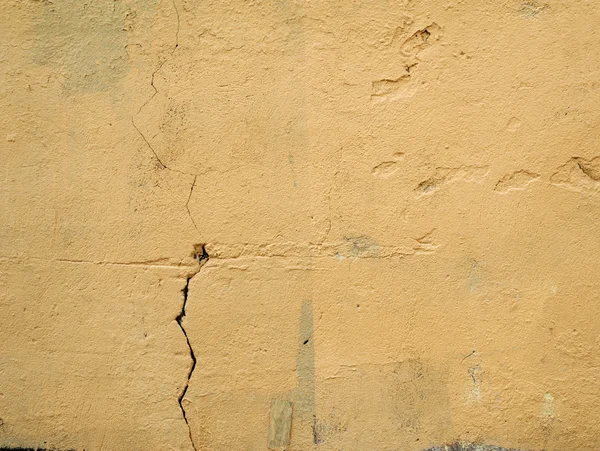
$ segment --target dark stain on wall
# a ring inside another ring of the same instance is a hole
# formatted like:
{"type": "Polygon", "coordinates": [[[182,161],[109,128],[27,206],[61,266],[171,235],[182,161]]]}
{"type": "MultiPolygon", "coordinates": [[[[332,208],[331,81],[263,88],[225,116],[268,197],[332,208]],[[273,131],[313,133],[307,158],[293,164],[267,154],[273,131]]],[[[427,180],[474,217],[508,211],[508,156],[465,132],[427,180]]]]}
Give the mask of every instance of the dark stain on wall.
{"type": "Polygon", "coordinates": [[[481,444],[458,442],[452,444],[437,446],[430,448],[425,449],[421,451],[527,451],[510,448],[505,448],[497,446],[481,444]]]}
{"type": "Polygon", "coordinates": [[[1,446],[0,451],[76,451],[74,450],[59,450],[55,448],[32,448],[12,447],[2,447],[1,446]]]}

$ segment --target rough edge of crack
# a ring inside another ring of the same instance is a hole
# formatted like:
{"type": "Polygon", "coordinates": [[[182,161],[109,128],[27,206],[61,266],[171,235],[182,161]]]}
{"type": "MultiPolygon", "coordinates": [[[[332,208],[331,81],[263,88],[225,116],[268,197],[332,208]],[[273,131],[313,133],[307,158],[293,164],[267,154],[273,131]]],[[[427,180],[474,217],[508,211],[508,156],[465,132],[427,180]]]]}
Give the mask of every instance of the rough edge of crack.
{"type": "Polygon", "coordinates": [[[209,256],[205,248],[205,244],[195,245],[193,255],[194,259],[198,261],[198,266],[194,272],[186,278],[186,283],[182,290],[183,298],[182,308],[176,320],[181,330],[185,337],[189,350],[190,356],[192,363],[187,375],[187,379],[185,385],[178,398],[178,402],[185,422],[188,428],[188,431],[191,444],[194,450],[197,450],[192,435],[191,427],[188,421],[186,411],[183,405],[183,401],[187,392],[191,378],[196,366],[196,358],[185,328],[183,324],[183,321],[186,316],[186,308],[189,290],[189,285],[192,278],[197,275],[209,259],[209,256]]]}

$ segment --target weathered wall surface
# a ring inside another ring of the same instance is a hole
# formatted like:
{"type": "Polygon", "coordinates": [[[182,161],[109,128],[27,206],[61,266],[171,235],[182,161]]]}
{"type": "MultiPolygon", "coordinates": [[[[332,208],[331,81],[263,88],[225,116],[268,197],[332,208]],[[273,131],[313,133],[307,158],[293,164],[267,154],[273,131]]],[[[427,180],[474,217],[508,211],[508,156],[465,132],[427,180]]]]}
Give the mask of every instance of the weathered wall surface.
{"type": "Polygon", "coordinates": [[[5,0],[0,6],[0,154],[3,162],[0,271],[0,446],[89,450],[442,450],[600,450],[600,296],[600,147],[600,7],[594,1],[372,0],[299,1],[287,0],[82,0],[5,0]]]}

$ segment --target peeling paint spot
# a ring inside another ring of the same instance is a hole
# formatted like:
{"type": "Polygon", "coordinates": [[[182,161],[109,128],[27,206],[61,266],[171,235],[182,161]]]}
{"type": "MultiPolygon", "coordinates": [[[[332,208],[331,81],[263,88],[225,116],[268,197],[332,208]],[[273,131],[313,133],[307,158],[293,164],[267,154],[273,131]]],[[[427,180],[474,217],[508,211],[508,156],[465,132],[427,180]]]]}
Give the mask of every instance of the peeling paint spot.
{"type": "Polygon", "coordinates": [[[268,447],[273,450],[280,449],[284,449],[289,445],[292,419],[292,403],[286,400],[277,399],[273,399],[271,403],[269,427],[268,432],[268,447]]]}
{"type": "Polygon", "coordinates": [[[549,5],[547,4],[538,3],[537,1],[529,1],[524,3],[520,9],[519,8],[519,13],[524,16],[530,17],[534,17],[536,16],[545,10],[549,8],[549,5]]]}
{"type": "Polygon", "coordinates": [[[440,39],[441,35],[441,27],[435,23],[434,23],[414,33],[401,45],[401,51],[404,55],[409,56],[416,55],[440,39]]]}
{"type": "Polygon", "coordinates": [[[387,178],[397,172],[400,167],[399,162],[404,159],[404,153],[400,152],[396,152],[392,157],[392,160],[382,162],[377,165],[372,169],[372,173],[375,177],[382,178],[387,178]]]}
{"type": "Polygon", "coordinates": [[[596,192],[600,191],[600,157],[595,157],[589,160],[579,157],[572,157],[568,162],[560,166],[551,177],[550,180],[553,185],[579,192],[596,192]]]}
{"type": "Polygon", "coordinates": [[[433,174],[427,179],[421,182],[414,190],[421,195],[431,194],[438,190],[442,186],[446,184],[458,181],[481,183],[484,180],[488,173],[488,166],[461,166],[456,168],[436,168],[433,174]]]}
{"type": "Polygon", "coordinates": [[[404,98],[412,97],[416,91],[416,86],[410,84],[410,74],[406,73],[396,78],[386,78],[378,80],[372,82],[372,89],[371,98],[374,100],[394,100],[404,98]]]}
{"type": "Polygon", "coordinates": [[[542,416],[548,418],[553,418],[555,414],[555,400],[551,393],[545,393],[544,396],[544,400],[542,404],[542,416]]]}
{"type": "Polygon", "coordinates": [[[517,190],[524,190],[527,186],[540,178],[540,175],[526,170],[519,170],[511,174],[507,174],[498,181],[494,189],[494,191],[501,193],[506,193],[510,191],[517,190]]]}
{"type": "Polygon", "coordinates": [[[573,159],[577,165],[580,170],[589,178],[594,181],[600,181],[600,157],[596,157],[589,161],[582,158],[575,158],[573,159]]]}
{"type": "Polygon", "coordinates": [[[372,81],[371,94],[371,100],[376,101],[390,101],[412,97],[415,93],[419,85],[412,77],[414,70],[420,62],[418,54],[440,39],[442,30],[438,24],[433,23],[422,29],[415,32],[402,43],[400,47],[400,52],[406,59],[402,68],[395,74],[372,81]]]}
{"type": "Polygon", "coordinates": [[[381,178],[387,178],[395,173],[399,169],[396,161],[387,161],[379,164],[373,168],[372,173],[375,176],[381,178]]]}

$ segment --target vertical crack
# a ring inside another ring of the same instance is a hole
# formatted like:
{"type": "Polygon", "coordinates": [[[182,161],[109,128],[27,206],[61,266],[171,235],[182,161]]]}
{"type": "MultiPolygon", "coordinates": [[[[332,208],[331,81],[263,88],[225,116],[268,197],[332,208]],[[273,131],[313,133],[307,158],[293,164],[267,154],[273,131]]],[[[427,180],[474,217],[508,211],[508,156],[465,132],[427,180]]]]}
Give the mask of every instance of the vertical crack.
{"type": "Polygon", "coordinates": [[[191,428],[187,416],[186,411],[183,405],[183,401],[189,387],[190,380],[195,369],[197,361],[183,322],[183,321],[186,316],[186,307],[188,298],[190,281],[195,275],[199,273],[204,264],[210,259],[204,245],[199,246],[196,246],[196,250],[194,256],[197,260],[199,265],[195,273],[188,277],[187,277],[185,286],[182,290],[183,296],[183,300],[181,312],[179,314],[176,318],[178,324],[185,337],[188,347],[192,364],[189,371],[188,371],[186,383],[181,393],[178,398],[178,402],[188,429],[190,441],[194,450],[198,450],[197,449],[193,440],[191,428]]]}

